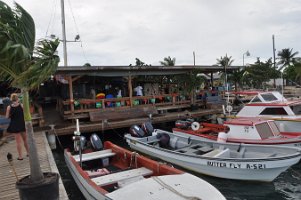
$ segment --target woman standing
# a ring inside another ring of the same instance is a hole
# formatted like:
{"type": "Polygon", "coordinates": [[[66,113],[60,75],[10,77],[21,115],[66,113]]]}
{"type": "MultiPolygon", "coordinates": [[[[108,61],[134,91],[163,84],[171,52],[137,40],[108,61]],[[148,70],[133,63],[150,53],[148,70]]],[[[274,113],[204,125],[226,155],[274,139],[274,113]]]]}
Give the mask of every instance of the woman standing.
{"type": "Polygon", "coordinates": [[[18,95],[16,93],[12,93],[14,94],[11,94],[11,105],[8,106],[6,112],[6,117],[11,119],[10,123],[7,129],[7,132],[10,133],[14,134],[17,145],[18,156],[17,160],[23,160],[22,150],[22,146],[21,144],[23,139],[23,144],[27,152],[27,157],[28,155],[28,150],[27,137],[25,129],[25,125],[23,109],[23,105],[19,103],[18,95]]]}

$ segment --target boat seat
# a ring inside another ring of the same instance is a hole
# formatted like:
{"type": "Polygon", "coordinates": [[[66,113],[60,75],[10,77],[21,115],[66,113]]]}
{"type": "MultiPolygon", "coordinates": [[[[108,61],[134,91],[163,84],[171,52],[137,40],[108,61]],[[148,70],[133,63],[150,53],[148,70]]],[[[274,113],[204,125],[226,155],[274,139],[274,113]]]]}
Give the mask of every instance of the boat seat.
{"type": "Polygon", "coordinates": [[[205,153],[209,153],[208,152],[213,150],[213,148],[209,146],[204,146],[200,148],[198,148],[196,149],[205,153]]]}
{"type": "Polygon", "coordinates": [[[125,171],[114,173],[106,175],[100,177],[92,178],[91,180],[97,184],[99,186],[101,186],[113,184],[123,180],[134,178],[134,177],[145,176],[151,175],[154,172],[144,167],[140,167],[142,168],[133,169],[125,171]]]}
{"type": "Polygon", "coordinates": [[[127,185],[141,180],[146,179],[142,176],[135,176],[137,177],[128,178],[117,182],[119,188],[125,187],[127,185]]]}
{"type": "MultiPolygon", "coordinates": [[[[113,150],[109,149],[106,149],[108,150],[104,150],[88,153],[82,154],[82,162],[89,161],[89,160],[93,160],[97,159],[106,158],[116,155],[117,154],[111,151],[113,150]]],[[[80,161],[80,156],[78,155],[74,155],[73,157],[77,163],[78,162],[80,161]]]]}
{"type": "Polygon", "coordinates": [[[230,156],[230,150],[231,149],[227,148],[223,150],[221,149],[214,149],[214,150],[203,155],[203,156],[212,157],[218,158],[219,157],[224,157],[229,158],[230,156]]]}

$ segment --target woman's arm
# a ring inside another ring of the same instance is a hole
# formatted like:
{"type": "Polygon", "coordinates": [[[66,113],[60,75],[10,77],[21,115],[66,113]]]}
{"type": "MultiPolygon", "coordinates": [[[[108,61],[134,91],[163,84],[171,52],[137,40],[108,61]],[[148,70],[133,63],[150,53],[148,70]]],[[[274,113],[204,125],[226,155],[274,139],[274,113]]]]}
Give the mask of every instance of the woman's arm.
{"type": "Polygon", "coordinates": [[[10,112],[11,106],[7,106],[6,113],[6,118],[10,118],[10,112]]]}

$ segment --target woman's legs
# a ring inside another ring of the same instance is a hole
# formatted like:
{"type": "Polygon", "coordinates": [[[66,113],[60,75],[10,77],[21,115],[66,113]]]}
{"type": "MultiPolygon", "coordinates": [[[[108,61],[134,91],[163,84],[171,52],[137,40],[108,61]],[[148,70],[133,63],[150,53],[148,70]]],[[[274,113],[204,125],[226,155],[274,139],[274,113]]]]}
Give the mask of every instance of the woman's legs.
{"type": "Polygon", "coordinates": [[[28,156],[29,154],[29,152],[27,140],[27,136],[26,132],[22,132],[21,134],[23,141],[23,143],[27,153],[28,156]]]}
{"type": "Polygon", "coordinates": [[[15,134],[15,138],[17,147],[18,155],[18,159],[23,159],[22,152],[22,148],[21,143],[22,137],[20,133],[15,133],[14,136],[15,134]]]}

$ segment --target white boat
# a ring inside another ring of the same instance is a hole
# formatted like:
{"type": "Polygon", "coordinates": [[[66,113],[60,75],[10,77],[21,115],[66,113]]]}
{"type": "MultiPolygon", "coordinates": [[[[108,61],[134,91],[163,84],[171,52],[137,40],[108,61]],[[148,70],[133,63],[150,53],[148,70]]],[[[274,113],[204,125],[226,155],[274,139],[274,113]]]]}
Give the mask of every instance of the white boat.
{"type": "Polygon", "coordinates": [[[127,199],[132,200],[151,200],[155,199],[160,200],[172,199],[177,200],[195,199],[210,200],[225,200],[226,198],[213,186],[207,182],[195,176],[159,162],[149,159],[134,152],[131,152],[109,142],[105,142],[102,150],[93,151],[89,150],[85,150],[81,155],[75,155],[67,149],[64,151],[65,161],[78,187],[86,199],[101,200],[123,200],[127,199]]]}
{"type": "Polygon", "coordinates": [[[175,135],[172,133],[158,129],[153,132],[153,135],[144,137],[136,137],[126,133],[125,137],[127,142],[132,149],[142,152],[148,155],[153,156],[193,171],[211,176],[229,179],[270,182],[274,180],[277,176],[286,170],[291,166],[299,162],[301,157],[300,149],[292,147],[287,147],[260,145],[236,144],[199,141],[192,138],[188,135],[187,136],[175,135]]]}
{"type": "MultiPolygon", "coordinates": [[[[285,132],[292,135],[301,135],[301,99],[295,100],[289,100],[283,97],[283,95],[278,92],[275,91],[271,92],[244,92],[244,94],[255,95],[249,103],[245,104],[241,110],[236,114],[236,117],[258,117],[266,119],[274,119],[281,132],[285,132]]],[[[242,92],[238,92],[241,94],[242,92]]]]}
{"type": "MultiPolygon", "coordinates": [[[[254,144],[265,145],[275,145],[292,146],[301,148],[301,136],[292,135],[280,131],[276,124],[275,120],[266,120],[258,118],[242,118],[238,118],[230,119],[221,124],[203,123],[193,122],[186,126],[176,123],[176,127],[172,129],[173,133],[178,134],[185,135],[189,134],[193,138],[204,141],[213,141],[224,140],[225,142],[236,143],[254,144]]],[[[183,125],[185,122],[183,120],[183,125]]]]}

